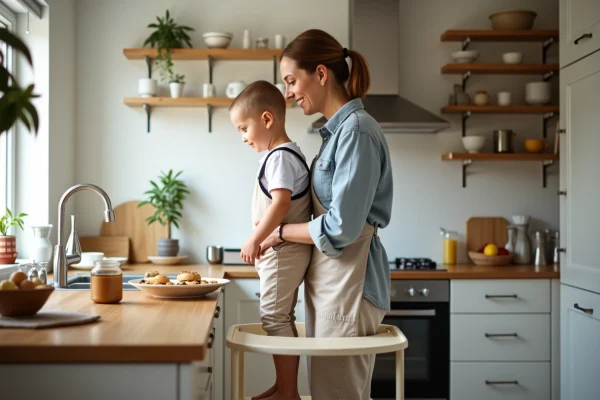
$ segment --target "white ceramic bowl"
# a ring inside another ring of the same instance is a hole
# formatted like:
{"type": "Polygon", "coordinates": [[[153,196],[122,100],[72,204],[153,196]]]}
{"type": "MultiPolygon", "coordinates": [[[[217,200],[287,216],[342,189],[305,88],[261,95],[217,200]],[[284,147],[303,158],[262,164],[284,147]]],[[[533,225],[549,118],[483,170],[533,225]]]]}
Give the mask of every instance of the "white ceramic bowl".
{"type": "Polygon", "coordinates": [[[208,32],[203,34],[204,41],[208,48],[227,48],[231,42],[232,38],[233,38],[233,34],[226,32],[208,32]]]}
{"type": "Polygon", "coordinates": [[[472,135],[474,136],[468,136],[462,137],[462,142],[465,149],[469,153],[478,153],[483,147],[485,143],[486,137],[482,136],[472,135]]]}
{"type": "Polygon", "coordinates": [[[525,99],[528,104],[535,105],[543,105],[549,103],[551,99],[550,88],[550,82],[530,82],[526,84],[526,88],[525,99]]]}
{"type": "Polygon", "coordinates": [[[452,58],[455,63],[469,63],[473,62],[478,58],[479,54],[477,51],[457,51],[452,53],[452,58]]]}
{"type": "Polygon", "coordinates": [[[523,60],[523,53],[519,52],[507,52],[502,55],[503,62],[506,64],[520,64],[523,60]]]}

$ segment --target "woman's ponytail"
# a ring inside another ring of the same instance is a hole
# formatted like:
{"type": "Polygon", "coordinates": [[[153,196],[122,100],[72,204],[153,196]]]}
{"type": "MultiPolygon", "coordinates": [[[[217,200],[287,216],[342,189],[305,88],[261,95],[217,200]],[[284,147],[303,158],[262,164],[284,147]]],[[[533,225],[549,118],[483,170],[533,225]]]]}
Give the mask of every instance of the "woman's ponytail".
{"type": "Polygon", "coordinates": [[[360,53],[353,50],[347,50],[347,51],[352,63],[348,83],[348,89],[351,99],[359,98],[363,98],[366,94],[370,86],[370,75],[368,65],[364,57],[360,53]]]}

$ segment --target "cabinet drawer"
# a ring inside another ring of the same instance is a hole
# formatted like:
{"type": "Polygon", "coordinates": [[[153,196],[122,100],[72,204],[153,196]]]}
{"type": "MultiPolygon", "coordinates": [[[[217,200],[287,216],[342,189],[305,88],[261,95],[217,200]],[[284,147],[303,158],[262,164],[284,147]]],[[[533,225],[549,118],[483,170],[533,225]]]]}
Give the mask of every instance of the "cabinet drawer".
{"type": "Polygon", "coordinates": [[[451,313],[549,313],[551,308],[550,295],[550,280],[545,279],[541,280],[534,279],[530,280],[510,279],[506,280],[451,280],[451,296],[450,305],[451,313]]]}
{"type": "Polygon", "coordinates": [[[451,344],[450,348],[452,361],[550,361],[550,314],[539,314],[524,315],[520,314],[496,315],[474,314],[457,314],[451,316],[451,344]]]}
{"type": "Polygon", "coordinates": [[[470,400],[550,400],[550,363],[456,363],[451,363],[451,386],[451,399],[470,400]]]}
{"type": "Polygon", "coordinates": [[[559,16],[560,20],[560,48],[559,54],[561,67],[568,65],[600,49],[600,3],[596,0],[561,0],[559,16]]]}

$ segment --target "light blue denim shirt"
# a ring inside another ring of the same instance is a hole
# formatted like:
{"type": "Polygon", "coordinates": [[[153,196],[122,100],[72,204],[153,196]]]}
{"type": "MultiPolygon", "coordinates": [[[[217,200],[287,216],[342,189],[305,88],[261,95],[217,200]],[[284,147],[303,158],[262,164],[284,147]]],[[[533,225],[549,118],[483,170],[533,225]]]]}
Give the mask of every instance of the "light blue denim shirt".
{"type": "MultiPolygon", "coordinates": [[[[393,195],[393,186],[391,166],[388,147],[382,131],[377,121],[366,112],[361,99],[353,99],[340,108],[320,130],[323,142],[314,166],[313,187],[317,197],[328,212],[309,222],[308,227],[309,233],[317,248],[324,254],[332,258],[338,258],[347,246],[354,242],[359,236],[365,223],[376,226],[380,229],[385,227],[390,223],[393,195]]],[[[376,235],[371,242],[366,269],[363,297],[385,312],[390,310],[390,273],[387,253],[376,235]]]]}

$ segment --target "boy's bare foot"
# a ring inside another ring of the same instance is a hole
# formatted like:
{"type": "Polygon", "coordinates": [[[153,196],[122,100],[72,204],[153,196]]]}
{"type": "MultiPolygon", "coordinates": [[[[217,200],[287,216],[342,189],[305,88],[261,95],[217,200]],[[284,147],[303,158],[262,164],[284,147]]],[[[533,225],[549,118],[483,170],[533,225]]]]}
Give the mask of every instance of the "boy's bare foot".
{"type": "Polygon", "coordinates": [[[270,397],[277,392],[277,386],[276,382],[273,386],[264,392],[258,395],[251,398],[251,400],[259,400],[266,399],[270,397]]]}
{"type": "Polygon", "coordinates": [[[282,393],[276,391],[272,396],[266,398],[265,400],[302,400],[297,392],[295,395],[286,395],[282,393]]]}

